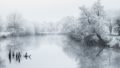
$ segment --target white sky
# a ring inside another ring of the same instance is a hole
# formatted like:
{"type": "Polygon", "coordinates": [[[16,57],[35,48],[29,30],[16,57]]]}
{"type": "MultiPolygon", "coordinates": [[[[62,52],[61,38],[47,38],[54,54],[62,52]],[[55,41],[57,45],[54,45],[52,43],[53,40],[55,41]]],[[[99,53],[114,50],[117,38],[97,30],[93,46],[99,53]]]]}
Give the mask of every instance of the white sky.
{"type": "MultiPolygon", "coordinates": [[[[90,5],[94,3],[94,1],[97,1],[95,0],[0,0],[0,13],[1,17],[8,15],[10,13],[17,12],[22,14],[25,19],[33,21],[55,21],[59,20],[64,17],[69,16],[78,16],[79,14],[79,6],[84,5],[90,6],[90,5]]],[[[103,5],[104,5],[105,9],[118,10],[120,9],[120,0],[101,0],[103,5]]]]}

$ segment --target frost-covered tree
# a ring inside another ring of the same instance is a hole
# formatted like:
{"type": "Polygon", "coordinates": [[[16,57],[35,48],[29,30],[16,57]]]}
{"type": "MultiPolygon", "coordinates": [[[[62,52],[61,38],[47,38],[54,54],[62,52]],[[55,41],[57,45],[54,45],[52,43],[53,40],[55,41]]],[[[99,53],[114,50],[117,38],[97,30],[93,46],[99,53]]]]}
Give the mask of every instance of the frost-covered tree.
{"type": "MultiPolygon", "coordinates": [[[[100,28],[101,25],[104,25],[106,19],[105,18],[105,12],[102,5],[101,4],[99,0],[98,1],[94,3],[91,9],[84,7],[80,7],[81,13],[80,19],[80,23],[82,23],[84,28],[84,29],[88,29],[91,28],[93,30],[93,28],[96,29],[99,27],[101,30],[103,28],[100,28]],[[85,26],[86,26],[86,27],[85,28],[85,26]],[[88,27],[89,28],[87,28],[87,27],[88,27]]],[[[93,31],[88,30],[86,30],[92,32],[93,34],[93,31]]],[[[98,30],[97,29],[97,31],[98,31],[98,30]]]]}
{"type": "Polygon", "coordinates": [[[118,34],[119,36],[120,34],[120,19],[118,18],[117,18],[115,23],[117,27],[116,26],[115,30],[118,34]]]}
{"type": "Polygon", "coordinates": [[[75,31],[75,26],[76,22],[75,24],[75,18],[73,17],[68,17],[70,16],[64,18],[64,20],[63,18],[61,22],[63,23],[63,28],[64,26],[63,30],[65,33],[69,33],[75,31]]]}
{"type": "Polygon", "coordinates": [[[79,19],[81,24],[84,26],[80,28],[83,29],[82,32],[83,33],[86,35],[93,34],[93,33],[101,35],[102,34],[106,31],[104,29],[105,25],[103,25],[107,22],[105,16],[106,18],[105,12],[102,5],[101,4],[99,0],[98,1],[94,3],[91,9],[85,7],[81,7],[80,9],[81,11],[81,15],[79,19]]]}
{"type": "Polygon", "coordinates": [[[92,9],[91,9],[94,16],[95,17],[104,18],[105,17],[105,13],[104,8],[101,4],[100,0],[99,0],[93,4],[92,9]]]}
{"type": "Polygon", "coordinates": [[[0,32],[3,31],[4,31],[4,26],[3,28],[4,24],[3,21],[0,16],[0,32]]]}
{"type": "Polygon", "coordinates": [[[110,23],[107,23],[110,35],[112,35],[113,28],[114,24],[110,18],[108,21],[110,23]]]}
{"type": "Polygon", "coordinates": [[[24,30],[22,26],[23,20],[21,16],[19,14],[13,13],[12,15],[11,13],[8,17],[8,21],[7,30],[9,32],[14,36],[21,35],[19,34],[23,33],[24,30]]]}
{"type": "Polygon", "coordinates": [[[84,37],[83,39],[86,44],[86,45],[90,46],[91,43],[93,47],[93,45],[97,45],[101,47],[103,48],[98,52],[97,56],[98,55],[100,54],[98,53],[102,53],[101,52],[104,48],[108,46],[109,38],[108,40],[107,34],[108,30],[106,29],[107,27],[105,24],[108,22],[106,16],[105,12],[102,5],[101,4],[99,0],[93,4],[92,8],[80,7],[81,13],[79,20],[82,25],[80,32],[81,30],[81,35],[85,36],[84,37]]]}
{"type": "Polygon", "coordinates": [[[61,23],[62,21],[63,26],[62,29],[63,27],[62,32],[65,34],[67,34],[70,35],[68,36],[77,40],[80,40],[81,39],[80,32],[81,32],[80,29],[81,25],[78,20],[78,19],[74,17],[68,16],[69,17],[64,17],[66,18],[62,19],[61,23]]]}

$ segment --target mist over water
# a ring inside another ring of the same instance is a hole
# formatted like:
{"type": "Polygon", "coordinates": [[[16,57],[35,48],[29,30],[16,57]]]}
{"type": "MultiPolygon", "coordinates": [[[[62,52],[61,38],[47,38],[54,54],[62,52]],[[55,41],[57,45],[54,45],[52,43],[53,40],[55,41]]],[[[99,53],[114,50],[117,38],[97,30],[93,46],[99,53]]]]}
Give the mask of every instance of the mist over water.
{"type": "MultiPolygon", "coordinates": [[[[22,53],[20,54],[25,54],[27,52],[29,54],[31,54],[31,59],[28,58],[27,61],[25,58],[21,58],[21,59],[20,63],[13,59],[12,58],[11,62],[9,62],[8,55],[9,50],[8,49],[10,48],[10,44],[12,44],[12,43],[5,44],[6,46],[4,51],[0,51],[3,52],[2,55],[5,54],[5,57],[0,56],[2,57],[3,60],[4,58],[5,64],[4,62],[5,68],[29,68],[27,67],[31,68],[35,67],[37,68],[41,67],[42,68],[47,68],[49,67],[54,68],[58,67],[59,68],[63,67],[64,68],[75,68],[76,66],[76,65],[75,61],[65,54],[62,48],[60,47],[62,47],[64,43],[62,43],[66,38],[62,36],[46,36],[44,37],[40,36],[40,37],[38,36],[36,37],[32,37],[28,38],[30,37],[20,38],[16,39],[16,42],[14,44],[15,44],[15,48],[14,46],[10,49],[14,49],[13,48],[15,49],[12,51],[16,52],[20,51],[22,53]],[[59,40],[62,39],[64,40],[59,40]],[[21,45],[16,45],[19,44],[21,45]]],[[[7,41],[11,42],[12,40],[13,39],[9,39],[4,41],[9,42],[7,41]]]]}
{"type": "Polygon", "coordinates": [[[120,64],[119,58],[120,60],[120,56],[119,54],[120,50],[109,48],[104,50],[100,55],[101,56],[96,57],[97,51],[98,53],[100,49],[96,47],[91,47],[89,48],[85,46],[81,46],[81,43],[79,42],[77,42],[64,35],[50,35],[46,36],[42,36],[30,37],[16,38],[14,45],[13,44],[13,39],[11,38],[1,41],[4,42],[0,45],[3,46],[4,44],[4,48],[0,51],[0,64],[1,68],[34,68],[32,67],[41,68],[76,68],[119,68],[119,62],[120,64]],[[13,58],[10,63],[8,57],[9,49],[11,48],[12,51],[16,52],[20,52],[22,56],[19,63],[18,61],[17,61],[13,58]],[[29,57],[28,59],[24,58],[24,56],[27,51],[28,55],[31,55],[31,60],[29,57]]]}
{"type": "Polygon", "coordinates": [[[118,0],[0,0],[0,68],[120,68],[120,18],[119,7],[120,5],[118,0]]]}

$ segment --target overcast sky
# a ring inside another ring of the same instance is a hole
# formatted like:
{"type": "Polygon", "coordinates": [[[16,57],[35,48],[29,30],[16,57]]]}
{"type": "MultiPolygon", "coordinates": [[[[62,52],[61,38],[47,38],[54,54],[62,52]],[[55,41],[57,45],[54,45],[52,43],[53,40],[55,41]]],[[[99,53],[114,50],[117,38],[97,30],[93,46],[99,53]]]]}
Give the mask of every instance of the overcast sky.
{"type": "MultiPolygon", "coordinates": [[[[79,6],[86,5],[86,6],[90,6],[97,0],[0,0],[0,13],[1,17],[3,17],[9,14],[10,13],[15,13],[13,12],[21,13],[25,19],[27,19],[31,21],[57,21],[64,17],[69,16],[78,16],[79,14],[79,6]]],[[[120,8],[120,0],[101,0],[103,5],[104,5],[105,9],[110,10],[110,9],[113,10],[119,10],[120,8]]]]}

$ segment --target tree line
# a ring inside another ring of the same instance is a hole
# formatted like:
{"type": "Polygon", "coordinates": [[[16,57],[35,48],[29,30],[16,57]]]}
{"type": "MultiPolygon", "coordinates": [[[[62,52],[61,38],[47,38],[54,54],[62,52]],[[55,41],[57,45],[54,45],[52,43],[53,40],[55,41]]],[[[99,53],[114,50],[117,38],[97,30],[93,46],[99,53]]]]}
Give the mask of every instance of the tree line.
{"type": "Polygon", "coordinates": [[[0,37],[6,37],[11,36],[9,37],[13,36],[11,37],[15,36],[13,37],[24,36],[39,35],[44,34],[50,32],[60,31],[58,27],[55,25],[59,25],[60,24],[56,24],[53,22],[32,22],[25,19],[24,18],[21,14],[16,13],[13,13],[9,14],[6,18],[4,22],[3,22],[1,18],[0,25],[1,23],[0,28],[0,37]]]}
{"type": "Polygon", "coordinates": [[[101,51],[106,47],[119,47],[120,45],[119,40],[120,42],[120,37],[119,39],[120,33],[120,17],[117,16],[116,18],[109,17],[109,16],[104,9],[104,7],[101,3],[100,0],[97,1],[93,4],[91,8],[87,8],[86,6],[83,6],[79,8],[80,10],[80,14],[78,18],[72,17],[66,17],[68,18],[64,19],[63,30],[65,32],[69,35],[68,36],[75,40],[84,42],[83,41],[87,44],[85,45],[91,46],[89,45],[94,45],[94,44],[102,47],[101,51]]]}

